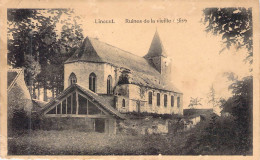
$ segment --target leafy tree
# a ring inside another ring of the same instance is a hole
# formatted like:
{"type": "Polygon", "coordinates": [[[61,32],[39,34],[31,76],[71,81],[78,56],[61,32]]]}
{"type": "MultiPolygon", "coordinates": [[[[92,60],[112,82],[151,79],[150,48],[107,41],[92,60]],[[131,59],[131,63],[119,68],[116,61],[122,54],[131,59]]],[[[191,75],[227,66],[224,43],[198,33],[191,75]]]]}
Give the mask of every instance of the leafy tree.
{"type": "MultiPolygon", "coordinates": [[[[210,121],[201,128],[199,127],[196,129],[199,131],[195,138],[195,142],[187,144],[188,147],[192,146],[192,153],[197,154],[231,154],[242,155],[252,154],[252,127],[253,87],[253,80],[252,76],[246,77],[239,81],[237,76],[233,73],[225,73],[228,79],[233,82],[228,89],[232,90],[233,96],[226,100],[222,99],[216,101],[215,92],[213,85],[210,89],[209,96],[209,102],[212,103],[213,107],[219,102],[224,112],[228,112],[233,116],[224,117],[220,117],[213,115],[210,121]]],[[[221,52],[225,49],[229,49],[232,44],[239,49],[244,47],[247,49],[248,53],[246,60],[252,64],[253,49],[252,44],[252,12],[251,8],[247,9],[243,8],[207,8],[203,10],[205,16],[204,19],[204,24],[206,24],[206,31],[214,34],[215,35],[221,35],[225,46],[220,52],[221,52]]]]}
{"type": "Polygon", "coordinates": [[[253,63],[253,45],[252,47],[253,42],[252,31],[253,33],[252,24],[252,8],[243,8],[239,7],[237,8],[207,8],[203,10],[204,15],[204,19],[203,21],[206,26],[206,31],[209,32],[213,33],[215,35],[220,35],[222,36],[223,44],[225,44],[225,47],[219,52],[221,52],[227,48],[228,50],[233,44],[237,49],[246,48],[248,52],[248,55],[246,59],[248,62],[253,63]]]}
{"type": "Polygon", "coordinates": [[[26,68],[25,72],[26,78],[25,76],[25,81],[28,82],[30,92],[32,92],[32,88],[34,81],[33,81],[36,77],[41,71],[41,67],[38,61],[35,60],[32,55],[27,55],[25,56],[25,60],[24,67],[26,68]]]}
{"type": "Polygon", "coordinates": [[[63,88],[63,63],[75,50],[79,45],[83,38],[81,26],[78,23],[79,17],[73,15],[74,11],[70,9],[8,9],[8,64],[14,67],[23,67],[25,70],[25,76],[26,84],[32,87],[33,86],[34,91],[31,93],[35,93],[35,89],[44,88],[45,98],[46,99],[47,89],[52,89],[59,93],[63,88]],[[61,30],[57,26],[63,26],[61,30]],[[37,68],[37,73],[35,69],[35,68],[37,68]]]}
{"type": "Polygon", "coordinates": [[[228,88],[232,89],[233,97],[229,98],[233,103],[233,105],[227,106],[229,105],[225,105],[224,109],[226,110],[230,110],[230,112],[235,118],[238,128],[240,131],[242,136],[241,139],[241,143],[242,143],[246,146],[247,146],[251,145],[252,135],[253,111],[253,77],[251,76],[247,76],[249,77],[245,77],[241,80],[237,80],[228,88]]]}
{"type": "Polygon", "coordinates": [[[191,108],[194,108],[194,106],[202,105],[201,102],[202,98],[196,97],[197,98],[190,97],[190,102],[188,106],[191,108]]]}

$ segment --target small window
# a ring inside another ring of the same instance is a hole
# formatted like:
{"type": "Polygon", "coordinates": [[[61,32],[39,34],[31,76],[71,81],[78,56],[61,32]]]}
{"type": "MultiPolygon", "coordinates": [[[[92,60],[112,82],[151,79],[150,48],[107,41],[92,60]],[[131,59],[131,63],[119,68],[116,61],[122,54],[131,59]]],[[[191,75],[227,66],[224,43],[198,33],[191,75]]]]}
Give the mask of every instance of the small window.
{"type": "Polygon", "coordinates": [[[89,77],[89,89],[94,92],[96,92],[96,75],[93,73],[91,73],[89,77]]]}
{"type": "Polygon", "coordinates": [[[171,107],[174,107],[174,96],[171,96],[171,107]]]}
{"type": "Polygon", "coordinates": [[[177,106],[179,109],[180,105],[180,97],[177,97],[177,106]]]}
{"type": "Polygon", "coordinates": [[[149,92],[148,98],[149,104],[152,104],[152,92],[149,92]]]}
{"type": "Polygon", "coordinates": [[[123,99],[122,102],[122,107],[125,108],[125,99],[123,99]]]}
{"type": "Polygon", "coordinates": [[[73,73],[71,73],[69,77],[69,85],[71,85],[77,83],[77,79],[75,74],[73,73]]]}
{"type": "Polygon", "coordinates": [[[167,95],[164,95],[164,106],[167,107],[167,95]]]}
{"type": "Polygon", "coordinates": [[[160,93],[157,93],[157,106],[160,106],[160,93]]]}

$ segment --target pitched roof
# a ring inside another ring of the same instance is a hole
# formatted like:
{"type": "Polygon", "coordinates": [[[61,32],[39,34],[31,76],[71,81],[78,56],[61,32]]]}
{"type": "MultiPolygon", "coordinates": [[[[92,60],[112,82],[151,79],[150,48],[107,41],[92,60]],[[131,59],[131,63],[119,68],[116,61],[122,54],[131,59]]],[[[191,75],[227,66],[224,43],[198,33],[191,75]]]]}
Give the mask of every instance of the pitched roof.
{"type": "Polygon", "coordinates": [[[155,33],[148,52],[144,57],[146,58],[150,58],[153,57],[162,56],[166,57],[167,55],[164,48],[159,36],[158,31],[157,33],[157,29],[155,33]]]}
{"type": "Polygon", "coordinates": [[[154,75],[154,74],[158,75],[159,73],[156,69],[152,68],[148,62],[143,58],[118,48],[106,43],[100,41],[94,38],[87,37],[82,44],[79,49],[75,52],[73,56],[68,59],[65,63],[69,63],[77,61],[94,62],[98,62],[109,63],[119,67],[121,67],[140,72],[144,72],[147,74],[154,75]]]}
{"type": "Polygon", "coordinates": [[[22,69],[8,69],[7,76],[7,84],[8,90],[9,92],[11,88],[12,88],[16,81],[19,76],[23,71],[22,69]]]}
{"type": "Polygon", "coordinates": [[[125,119],[125,117],[121,114],[114,108],[109,104],[108,104],[106,100],[105,100],[100,96],[92,91],[81,86],[77,84],[73,84],[67,88],[62,92],[54,99],[45,105],[42,111],[42,114],[45,111],[54,104],[65,96],[70,93],[76,89],[80,90],[82,92],[86,95],[90,97],[92,99],[97,103],[105,110],[116,117],[116,118],[125,119]]]}
{"type": "MultiPolygon", "coordinates": [[[[133,84],[136,84],[169,91],[180,92],[177,88],[165,81],[159,72],[144,58],[118,48],[106,43],[100,41],[94,38],[87,37],[84,41],[80,47],[65,63],[71,63],[80,61],[87,62],[108,63],[112,65],[130,70],[131,75],[129,82],[133,84]]],[[[154,43],[158,41],[158,34],[159,33],[155,34],[154,43]]]]}

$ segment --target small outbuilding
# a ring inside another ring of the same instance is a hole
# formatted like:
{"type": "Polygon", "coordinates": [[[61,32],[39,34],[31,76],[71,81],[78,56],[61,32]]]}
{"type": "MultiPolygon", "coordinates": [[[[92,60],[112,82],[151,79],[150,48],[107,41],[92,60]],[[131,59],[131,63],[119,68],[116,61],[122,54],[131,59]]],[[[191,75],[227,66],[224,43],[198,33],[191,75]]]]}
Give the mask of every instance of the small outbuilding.
{"type": "Polygon", "coordinates": [[[8,107],[8,117],[10,120],[13,116],[14,112],[18,110],[22,110],[29,114],[33,106],[31,96],[29,90],[26,85],[24,79],[24,73],[23,69],[8,69],[7,76],[7,87],[8,107]]]}
{"type": "Polygon", "coordinates": [[[126,118],[121,114],[101,97],[97,94],[75,83],[70,86],[66,89],[54,99],[47,104],[42,111],[42,119],[41,124],[43,129],[79,129],[83,131],[89,131],[107,133],[111,134],[115,134],[116,130],[117,122],[126,118]]]}

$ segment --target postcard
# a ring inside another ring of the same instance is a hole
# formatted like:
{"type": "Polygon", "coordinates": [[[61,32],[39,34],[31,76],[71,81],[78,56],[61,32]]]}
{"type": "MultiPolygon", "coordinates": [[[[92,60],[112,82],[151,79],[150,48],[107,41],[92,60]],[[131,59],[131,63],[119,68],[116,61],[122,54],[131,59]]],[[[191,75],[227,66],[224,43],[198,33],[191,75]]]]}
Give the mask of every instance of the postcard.
{"type": "Polygon", "coordinates": [[[0,45],[1,59],[1,158],[34,159],[142,159],[191,159],[259,159],[259,15],[258,1],[225,0],[217,1],[204,0],[192,1],[169,0],[99,1],[67,1],[63,0],[53,1],[44,1],[15,0],[1,2],[1,41],[0,45]]]}

